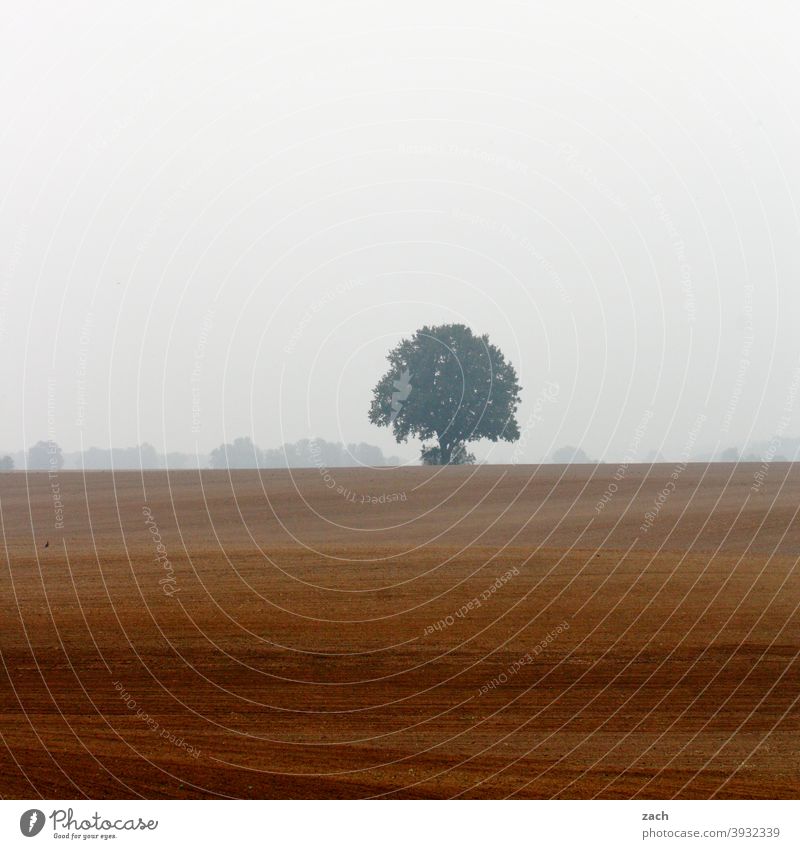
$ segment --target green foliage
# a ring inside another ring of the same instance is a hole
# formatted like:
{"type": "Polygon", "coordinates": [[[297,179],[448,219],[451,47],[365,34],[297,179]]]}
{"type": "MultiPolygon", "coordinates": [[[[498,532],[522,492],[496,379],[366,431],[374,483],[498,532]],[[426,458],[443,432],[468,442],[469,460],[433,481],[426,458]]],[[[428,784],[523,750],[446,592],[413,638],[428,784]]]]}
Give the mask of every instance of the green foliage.
{"type": "Polygon", "coordinates": [[[373,424],[391,427],[397,442],[406,442],[411,435],[422,440],[436,440],[437,446],[423,448],[423,462],[427,464],[449,464],[475,461],[466,451],[465,444],[480,439],[515,441],[521,436],[515,414],[519,405],[521,391],[514,368],[486,335],[476,336],[466,325],[454,324],[420,328],[410,339],[403,339],[387,356],[390,367],[374,389],[368,417],[373,424]]]}

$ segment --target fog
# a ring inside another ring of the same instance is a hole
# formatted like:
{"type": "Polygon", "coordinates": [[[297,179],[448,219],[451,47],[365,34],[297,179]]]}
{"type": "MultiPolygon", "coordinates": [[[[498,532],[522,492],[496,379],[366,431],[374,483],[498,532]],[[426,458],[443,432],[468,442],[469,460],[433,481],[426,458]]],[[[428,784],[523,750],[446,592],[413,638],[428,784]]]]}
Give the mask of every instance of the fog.
{"type": "Polygon", "coordinates": [[[150,443],[159,452],[204,453],[244,436],[265,449],[316,437],[345,445],[367,443],[407,461],[418,457],[419,443],[400,444],[367,420],[371,390],[385,370],[387,350],[425,324],[461,322],[488,336],[514,365],[523,388],[519,444],[479,443],[471,449],[487,462],[539,462],[567,444],[601,460],[710,453],[800,435],[800,306],[797,192],[800,187],[800,71],[795,46],[800,14],[791,4],[681,3],[500,3],[246,3],[24,4],[9,9],[0,34],[0,370],[0,451],[21,451],[41,439],[55,439],[66,452],[150,443]]]}

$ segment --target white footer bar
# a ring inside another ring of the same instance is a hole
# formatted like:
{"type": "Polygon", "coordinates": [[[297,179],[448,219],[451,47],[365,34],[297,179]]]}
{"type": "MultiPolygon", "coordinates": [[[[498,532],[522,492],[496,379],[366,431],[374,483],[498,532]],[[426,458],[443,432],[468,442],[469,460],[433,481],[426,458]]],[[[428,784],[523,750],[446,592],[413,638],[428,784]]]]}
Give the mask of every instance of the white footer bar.
{"type": "Polygon", "coordinates": [[[317,846],[374,849],[427,849],[431,847],[498,849],[502,847],[622,847],[635,846],[800,847],[800,803],[793,801],[356,801],[84,801],[0,800],[0,846],[33,846],[46,842],[137,847],[239,846],[278,847],[317,846]]]}

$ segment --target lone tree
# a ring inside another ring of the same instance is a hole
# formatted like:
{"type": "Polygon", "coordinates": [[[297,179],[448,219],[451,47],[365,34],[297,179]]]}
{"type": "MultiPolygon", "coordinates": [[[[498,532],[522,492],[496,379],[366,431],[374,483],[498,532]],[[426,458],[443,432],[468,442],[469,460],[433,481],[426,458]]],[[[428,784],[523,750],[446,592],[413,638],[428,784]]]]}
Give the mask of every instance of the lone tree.
{"type": "Polygon", "coordinates": [[[490,343],[487,335],[477,336],[466,325],[452,324],[421,328],[409,339],[402,340],[387,356],[391,367],[375,387],[369,413],[369,420],[376,425],[392,427],[397,442],[406,442],[411,435],[423,440],[422,459],[425,464],[445,465],[474,462],[474,457],[465,450],[466,443],[484,438],[513,442],[521,436],[515,415],[520,401],[520,390],[515,370],[498,348],[490,343]],[[433,439],[436,443],[426,448],[424,441],[433,439]]]}

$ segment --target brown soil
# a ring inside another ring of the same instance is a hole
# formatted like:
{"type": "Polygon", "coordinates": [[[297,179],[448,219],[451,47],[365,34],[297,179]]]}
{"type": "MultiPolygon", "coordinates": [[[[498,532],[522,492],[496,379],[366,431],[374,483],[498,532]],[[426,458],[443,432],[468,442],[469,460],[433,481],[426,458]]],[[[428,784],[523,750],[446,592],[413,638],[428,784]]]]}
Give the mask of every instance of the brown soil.
{"type": "Polygon", "coordinates": [[[796,797],[800,788],[798,732],[800,681],[800,583],[795,565],[800,547],[800,467],[773,463],[766,472],[759,465],[629,467],[615,481],[616,466],[491,467],[368,471],[353,469],[239,472],[1,474],[0,505],[5,557],[0,579],[0,793],[4,797],[452,797],[619,798],[796,797]],[[645,516],[677,468],[675,484],[649,525],[645,516]],[[63,502],[64,530],[56,527],[53,493],[63,502]],[[169,564],[157,560],[159,536],[169,564]]]}

